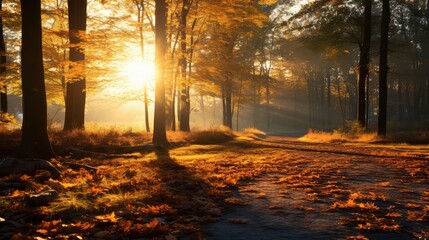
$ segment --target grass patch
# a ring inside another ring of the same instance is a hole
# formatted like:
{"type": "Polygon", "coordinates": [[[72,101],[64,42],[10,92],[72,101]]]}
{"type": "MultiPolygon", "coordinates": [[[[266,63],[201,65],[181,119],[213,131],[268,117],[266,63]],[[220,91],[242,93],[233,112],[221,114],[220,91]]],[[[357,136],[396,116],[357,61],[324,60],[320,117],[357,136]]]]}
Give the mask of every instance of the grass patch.
{"type": "Polygon", "coordinates": [[[308,133],[299,139],[300,141],[307,142],[318,142],[322,143],[343,142],[349,142],[368,143],[372,143],[377,142],[381,140],[377,135],[376,133],[363,133],[355,134],[351,135],[345,134],[339,131],[327,132],[311,130],[311,128],[308,133]]]}
{"type": "Polygon", "coordinates": [[[218,144],[230,141],[234,139],[237,135],[230,129],[224,126],[220,126],[222,127],[214,128],[209,128],[211,129],[195,132],[190,133],[189,138],[188,136],[188,141],[195,144],[218,144]]]}

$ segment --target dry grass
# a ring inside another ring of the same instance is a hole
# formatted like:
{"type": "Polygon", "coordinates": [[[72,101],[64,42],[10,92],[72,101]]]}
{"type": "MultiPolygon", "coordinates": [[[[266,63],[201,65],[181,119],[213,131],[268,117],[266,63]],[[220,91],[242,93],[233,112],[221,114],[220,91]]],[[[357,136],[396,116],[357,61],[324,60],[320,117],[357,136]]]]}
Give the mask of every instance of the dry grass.
{"type": "MultiPolygon", "coordinates": [[[[151,231],[162,229],[157,237],[166,238],[168,233],[197,233],[201,226],[217,219],[223,211],[221,204],[240,205],[248,203],[240,198],[234,198],[230,193],[231,188],[240,188],[242,184],[251,180],[257,181],[260,176],[274,174],[280,177],[272,179],[273,185],[280,189],[290,202],[299,197],[302,201],[290,205],[301,211],[310,211],[314,214],[331,211],[346,217],[344,226],[354,230],[355,235],[367,233],[369,223],[378,231],[398,231],[397,225],[391,221],[392,217],[405,221],[409,218],[426,220],[428,196],[427,188],[413,189],[422,198],[407,199],[409,210],[400,201],[400,196],[389,194],[391,189],[402,188],[424,184],[429,173],[421,161],[401,162],[396,159],[377,160],[362,158],[360,162],[351,161],[349,156],[333,155],[300,151],[283,150],[261,141],[236,141],[232,144],[194,145],[188,143],[199,139],[210,139],[210,143],[224,141],[223,135],[235,136],[239,134],[227,129],[212,129],[211,131],[194,133],[168,132],[169,139],[174,142],[183,141],[185,145],[175,147],[166,152],[150,153],[133,158],[95,159],[88,158],[77,160],[68,158],[65,160],[98,167],[97,171],[73,170],[61,166],[62,158],[58,161],[64,177],[60,181],[50,180],[37,183],[34,178],[26,177],[19,180],[29,183],[27,188],[21,191],[0,196],[0,217],[17,222],[22,221],[22,211],[27,208],[24,195],[29,192],[36,193],[47,188],[56,190],[59,194],[58,199],[47,206],[32,208],[31,212],[38,215],[42,222],[35,222],[29,227],[23,227],[17,231],[32,237],[50,237],[61,234],[72,238],[71,234],[78,234],[81,238],[102,239],[108,237],[119,239],[125,233],[131,236],[151,238],[151,231]],[[368,178],[365,182],[373,183],[368,189],[359,182],[354,186],[348,186],[353,178],[368,178]],[[406,210],[418,212],[411,217],[406,210]],[[395,210],[388,207],[393,204],[397,206],[395,210]],[[420,203],[420,208],[409,205],[420,203]],[[158,219],[164,223],[153,222],[158,219]],[[414,183],[409,186],[403,183],[414,183]]],[[[83,146],[89,142],[104,144],[120,144],[108,142],[108,138],[117,138],[125,144],[136,144],[143,132],[110,130],[95,132],[88,131],[77,133],[87,140],[78,143],[83,146]]],[[[257,190],[254,194],[262,203],[271,199],[270,192],[257,190]]],[[[70,145],[80,139],[69,137],[70,145]]],[[[290,148],[290,141],[284,144],[290,148]]]]}
{"type": "Polygon", "coordinates": [[[218,144],[233,140],[237,135],[230,129],[224,126],[219,126],[221,127],[213,127],[207,130],[206,130],[195,132],[190,133],[188,140],[190,142],[196,144],[218,144]]]}
{"type": "Polygon", "coordinates": [[[264,138],[266,137],[266,133],[256,128],[246,128],[239,134],[242,135],[253,138],[264,138]]]}
{"type": "MultiPolygon", "coordinates": [[[[59,129],[52,129],[50,132],[51,141],[54,146],[71,146],[92,150],[101,150],[116,146],[133,146],[149,144],[152,142],[152,134],[141,130],[125,129],[116,128],[115,126],[108,128],[104,128],[93,125],[91,128],[89,127],[84,130],[75,130],[71,132],[64,132],[59,129]]],[[[219,127],[215,127],[205,130],[191,132],[169,131],[167,133],[167,139],[174,145],[180,145],[192,143],[199,144],[218,144],[233,140],[238,135],[230,129],[222,126],[219,127]]],[[[251,133],[247,133],[248,136],[251,133]]]]}
{"type": "Polygon", "coordinates": [[[324,143],[335,142],[352,142],[367,143],[371,143],[380,141],[380,139],[377,135],[376,133],[362,133],[356,134],[352,136],[346,134],[338,131],[333,131],[332,133],[320,131],[315,131],[310,129],[308,133],[299,139],[300,141],[309,142],[320,142],[324,143]]]}
{"type": "Polygon", "coordinates": [[[50,136],[52,144],[58,146],[68,146],[81,147],[85,149],[97,147],[97,148],[117,146],[132,146],[146,144],[151,142],[152,135],[150,133],[139,131],[134,131],[131,129],[126,130],[122,130],[112,127],[108,129],[102,128],[88,128],[84,130],[76,130],[69,132],[64,132],[58,129],[52,130],[50,132],[50,136]]]}

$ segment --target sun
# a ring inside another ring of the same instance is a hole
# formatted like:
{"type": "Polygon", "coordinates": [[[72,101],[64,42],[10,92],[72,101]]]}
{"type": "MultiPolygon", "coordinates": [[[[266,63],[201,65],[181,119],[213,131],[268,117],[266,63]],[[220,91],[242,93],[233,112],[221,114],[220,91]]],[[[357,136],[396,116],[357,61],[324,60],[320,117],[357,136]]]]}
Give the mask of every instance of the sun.
{"type": "Polygon", "coordinates": [[[128,87],[135,89],[136,88],[143,88],[145,84],[150,84],[154,82],[155,80],[155,72],[154,63],[150,61],[140,62],[142,61],[130,61],[125,63],[122,71],[127,82],[128,87]]]}

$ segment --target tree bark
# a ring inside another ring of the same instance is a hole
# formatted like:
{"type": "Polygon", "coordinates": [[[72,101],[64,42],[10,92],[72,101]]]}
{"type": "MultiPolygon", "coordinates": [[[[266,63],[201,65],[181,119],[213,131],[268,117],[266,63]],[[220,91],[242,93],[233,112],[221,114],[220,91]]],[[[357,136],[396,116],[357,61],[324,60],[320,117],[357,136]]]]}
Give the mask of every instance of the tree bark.
{"type": "MultiPolygon", "coordinates": [[[[140,0],[135,2],[137,9],[137,15],[138,20],[137,21],[139,25],[138,27],[139,35],[139,41],[141,53],[141,60],[142,64],[144,64],[145,56],[144,33],[144,29],[143,28],[145,11],[144,0],[140,0]]],[[[144,101],[144,115],[146,132],[150,132],[149,119],[148,100],[147,87],[147,83],[148,82],[143,79],[141,80],[144,81],[143,95],[144,101]]]]}
{"type": "Polygon", "coordinates": [[[388,62],[388,40],[389,34],[390,12],[390,5],[389,0],[383,0],[382,11],[381,29],[380,50],[380,60],[379,67],[380,71],[379,78],[379,100],[378,123],[378,136],[386,136],[387,107],[387,84],[388,62]]]}
{"type": "Polygon", "coordinates": [[[271,115],[270,98],[271,100],[270,93],[270,78],[268,72],[265,77],[266,77],[266,87],[265,85],[266,91],[266,124],[267,130],[270,130],[271,126],[271,115]]]}
{"type": "Polygon", "coordinates": [[[166,40],[166,22],[167,6],[165,0],[156,0],[155,3],[155,42],[156,46],[155,51],[155,62],[156,72],[155,76],[156,80],[155,85],[155,101],[154,122],[153,143],[164,146],[169,144],[166,137],[166,130],[165,87],[165,81],[164,77],[165,69],[166,40]]]}
{"type": "MultiPolygon", "coordinates": [[[[426,95],[426,114],[428,118],[429,116],[429,45],[426,41],[426,47],[425,60],[426,68],[425,66],[426,72],[426,95]]],[[[426,20],[426,32],[427,40],[429,37],[429,0],[427,0],[426,3],[426,14],[425,12],[426,20]]]]}
{"type": "Polygon", "coordinates": [[[54,157],[47,133],[47,108],[44,75],[42,48],[41,4],[41,0],[21,0],[22,28],[21,72],[22,76],[22,87],[23,117],[21,147],[21,154],[44,159],[49,159],[54,157]]]}
{"type": "Polygon", "coordinates": [[[232,129],[233,116],[232,99],[232,81],[231,79],[227,79],[227,80],[225,83],[225,100],[224,98],[225,104],[225,109],[224,111],[225,115],[224,120],[225,118],[225,126],[230,127],[228,128],[232,129]]]}
{"type": "MultiPolygon", "coordinates": [[[[0,15],[0,74],[3,81],[2,85],[2,89],[0,91],[0,117],[2,120],[4,113],[5,115],[8,111],[7,94],[7,88],[5,76],[6,68],[6,47],[4,39],[3,20],[2,15],[0,15]]],[[[2,0],[0,0],[0,12],[2,9],[2,0]]]]}
{"type": "Polygon", "coordinates": [[[362,127],[366,126],[366,93],[365,89],[366,81],[369,76],[369,72],[368,65],[370,60],[369,51],[370,53],[371,32],[371,28],[372,16],[371,12],[372,6],[372,0],[364,0],[364,18],[363,41],[360,47],[359,72],[358,77],[358,110],[357,117],[359,122],[362,127]]]}
{"type": "MultiPolygon", "coordinates": [[[[85,57],[84,49],[80,45],[84,40],[86,29],[87,7],[87,0],[68,0],[69,36],[71,46],[69,50],[69,59],[72,63],[69,68],[72,69],[78,65],[82,67],[81,72],[83,72],[85,57]]],[[[66,102],[65,105],[66,109],[65,116],[64,131],[70,131],[76,129],[84,129],[85,106],[86,98],[86,84],[85,73],[75,73],[74,75],[67,84],[66,102]]]]}
{"type": "Polygon", "coordinates": [[[180,101],[179,130],[181,131],[190,132],[190,127],[189,123],[190,119],[190,110],[189,85],[189,80],[187,76],[187,57],[186,59],[187,51],[187,45],[186,36],[187,38],[186,30],[187,20],[187,16],[189,12],[189,4],[188,0],[183,0],[183,4],[181,13],[181,17],[180,26],[181,28],[180,32],[181,42],[180,40],[181,46],[181,57],[180,61],[181,75],[181,90],[180,101]]]}

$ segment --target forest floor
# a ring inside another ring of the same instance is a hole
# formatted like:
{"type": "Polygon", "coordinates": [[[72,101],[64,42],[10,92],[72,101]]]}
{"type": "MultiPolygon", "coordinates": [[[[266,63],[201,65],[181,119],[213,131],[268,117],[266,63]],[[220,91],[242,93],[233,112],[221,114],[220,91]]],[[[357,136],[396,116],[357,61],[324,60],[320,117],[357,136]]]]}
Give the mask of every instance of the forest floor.
{"type": "Polygon", "coordinates": [[[52,180],[42,170],[34,176],[11,175],[0,179],[0,238],[9,239],[229,239],[427,239],[429,235],[429,156],[428,145],[341,143],[314,143],[302,142],[294,138],[269,136],[265,138],[239,136],[229,141],[213,144],[202,144],[177,142],[169,149],[155,147],[151,149],[131,148],[98,148],[83,144],[69,149],[54,141],[55,149],[59,156],[53,163],[61,170],[62,176],[61,180],[52,180]],[[45,202],[33,201],[41,193],[55,193],[53,198],[45,202]],[[70,163],[96,167],[71,170],[70,163]]]}

